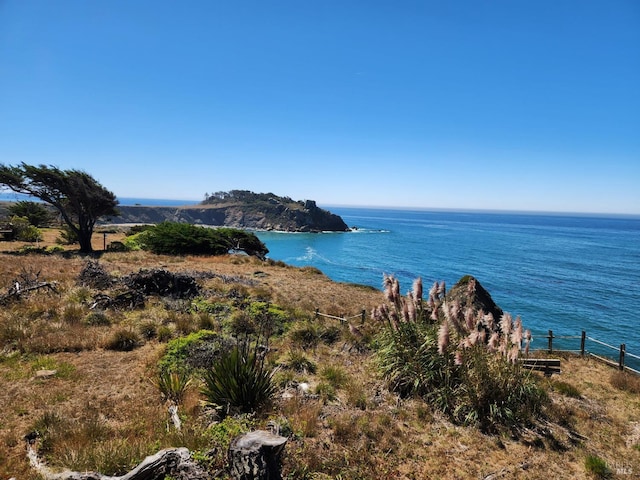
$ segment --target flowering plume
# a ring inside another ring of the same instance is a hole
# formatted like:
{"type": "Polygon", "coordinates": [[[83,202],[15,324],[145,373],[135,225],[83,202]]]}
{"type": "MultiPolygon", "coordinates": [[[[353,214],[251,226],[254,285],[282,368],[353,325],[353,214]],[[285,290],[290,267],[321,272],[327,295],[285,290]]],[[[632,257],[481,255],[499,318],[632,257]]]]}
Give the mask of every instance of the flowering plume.
{"type": "Polygon", "coordinates": [[[413,299],[416,304],[418,304],[422,301],[423,293],[423,287],[422,280],[419,276],[414,282],[413,284],[413,288],[412,292],[413,296],[413,299]]]}
{"type": "Polygon", "coordinates": [[[438,333],[438,350],[439,354],[443,355],[448,347],[450,338],[449,333],[449,322],[445,319],[440,326],[438,333]]]}
{"type": "Polygon", "coordinates": [[[519,348],[517,349],[521,349],[521,347],[523,336],[523,329],[522,322],[520,316],[517,316],[515,322],[515,327],[511,334],[511,342],[519,348]]]}
{"type": "Polygon", "coordinates": [[[525,342],[525,355],[528,355],[529,353],[530,344],[532,340],[531,330],[527,329],[524,334],[525,342]]]}

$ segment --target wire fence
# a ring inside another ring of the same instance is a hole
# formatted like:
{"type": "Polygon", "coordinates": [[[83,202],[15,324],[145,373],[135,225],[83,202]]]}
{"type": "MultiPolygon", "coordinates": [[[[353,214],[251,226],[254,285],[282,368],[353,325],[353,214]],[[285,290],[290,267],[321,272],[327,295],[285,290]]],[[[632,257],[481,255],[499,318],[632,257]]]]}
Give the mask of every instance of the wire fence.
{"type": "MultiPolygon", "coordinates": [[[[583,357],[589,357],[622,370],[640,374],[640,356],[627,351],[625,343],[616,346],[612,345],[587,335],[586,331],[583,330],[580,335],[555,335],[552,330],[548,330],[547,334],[542,333],[533,337],[547,337],[547,349],[548,353],[552,353],[557,352],[578,354],[583,357]]],[[[316,307],[315,314],[316,319],[320,317],[333,319],[345,323],[352,319],[360,319],[361,324],[364,324],[366,316],[366,311],[362,310],[360,314],[348,316],[344,314],[339,316],[322,313],[316,307]]]]}
{"type": "Polygon", "coordinates": [[[315,314],[316,319],[320,317],[328,318],[338,320],[342,323],[346,323],[351,319],[360,319],[361,324],[364,324],[366,316],[366,310],[363,309],[359,314],[350,316],[346,316],[345,314],[338,316],[322,313],[321,314],[320,310],[316,307],[315,314]]]}
{"type": "Polygon", "coordinates": [[[587,335],[586,331],[583,330],[580,335],[554,335],[553,331],[549,330],[546,336],[547,340],[547,349],[548,353],[561,352],[573,353],[578,354],[584,357],[591,357],[597,360],[618,368],[618,369],[640,374],[640,356],[626,350],[626,344],[623,343],[618,346],[612,345],[587,335]]]}

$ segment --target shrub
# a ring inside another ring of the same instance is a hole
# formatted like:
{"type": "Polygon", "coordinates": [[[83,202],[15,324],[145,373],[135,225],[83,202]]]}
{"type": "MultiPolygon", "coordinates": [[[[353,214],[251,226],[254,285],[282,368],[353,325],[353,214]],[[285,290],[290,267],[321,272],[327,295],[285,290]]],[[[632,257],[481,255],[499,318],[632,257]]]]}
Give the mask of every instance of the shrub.
{"type": "Polygon", "coordinates": [[[164,400],[169,401],[177,405],[181,403],[188,388],[191,383],[191,379],[189,374],[183,370],[175,371],[160,370],[156,379],[154,379],[153,383],[160,392],[164,400]]]}
{"type": "Polygon", "coordinates": [[[151,320],[149,320],[142,323],[139,327],[139,331],[143,338],[147,340],[152,340],[158,336],[158,329],[156,324],[151,320]]]}
{"type": "Polygon", "coordinates": [[[222,412],[249,413],[256,411],[270,402],[275,392],[275,387],[272,381],[273,372],[267,369],[262,360],[253,352],[248,352],[244,349],[236,347],[217,361],[203,374],[204,385],[202,392],[212,406],[219,408],[222,412]]]}
{"type": "Polygon", "coordinates": [[[126,244],[120,241],[111,241],[107,246],[107,250],[110,252],[125,252],[129,251],[129,250],[126,244]]]}
{"type": "Polygon", "coordinates": [[[84,309],[81,305],[75,304],[68,304],[63,311],[62,318],[66,323],[71,324],[79,324],[82,320],[85,315],[84,309]]]}
{"type": "Polygon", "coordinates": [[[288,335],[292,343],[296,346],[305,349],[314,348],[318,345],[320,338],[319,328],[314,324],[310,322],[305,323],[297,326],[293,329],[289,331],[288,335]]]}
{"type": "Polygon", "coordinates": [[[173,333],[171,329],[167,326],[162,326],[158,327],[157,334],[157,338],[159,342],[168,342],[173,337],[173,333]]]}
{"type": "MultiPolygon", "coordinates": [[[[481,310],[475,311],[469,296],[465,309],[458,300],[445,301],[444,283],[433,285],[427,303],[422,300],[422,284],[417,281],[412,292],[405,297],[399,295],[400,286],[393,277],[385,277],[385,295],[389,303],[374,309],[373,318],[383,324],[383,330],[377,341],[377,353],[379,366],[391,389],[403,396],[416,396],[424,398],[430,405],[443,412],[456,422],[475,425],[487,432],[496,432],[502,427],[513,427],[531,423],[549,401],[545,391],[537,384],[535,376],[521,368],[517,362],[523,340],[527,337],[518,318],[514,322],[509,314],[504,314],[499,324],[481,310]]],[[[465,291],[475,292],[475,280],[466,279],[465,291]]]]}
{"type": "Polygon", "coordinates": [[[140,343],[140,338],[137,333],[131,330],[127,329],[120,329],[115,332],[111,338],[107,343],[106,347],[111,350],[122,351],[130,351],[136,348],[140,343]]]}
{"type": "Polygon", "coordinates": [[[111,324],[111,321],[104,311],[94,311],[85,316],[84,323],[89,326],[107,326],[111,324]]]}
{"type": "Polygon", "coordinates": [[[330,325],[322,329],[319,334],[320,339],[327,345],[332,345],[339,341],[342,334],[342,330],[338,326],[334,325],[330,325]]]}
{"type": "Polygon", "coordinates": [[[296,350],[291,350],[288,354],[285,360],[284,365],[288,368],[297,372],[302,373],[314,374],[316,372],[317,368],[316,364],[313,361],[309,360],[303,352],[296,350]]]}
{"type": "Polygon", "coordinates": [[[16,236],[17,240],[34,243],[42,240],[43,239],[41,231],[36,227],[32,225],[28,225],[21,229],[16,236]]]}
{"type": "Polygon", "coordinates": [[[317,384],[315,389],[315,393],[319,396],[322,403],[327,403],[336,400],[336,390],[334,386],[329,383],[322,381],[317,384]]]}
{"type": "Polygon", "coordinates": [[[348,376],[344,370],[344,369],[338,366],[330,365],[324,367],[321,371],[321,377],[325,380],[331,385],[335,388],[339,388],[345,385],[348,380],[348,376]]]}
{"type": "Polygon", "coordinates": [[[604,460],[597,456],[593,455],[588,455],[585,459],[585,468],[587,472],[595,478],[602,479],[611,478],[612,473],[604,460]]]}
{"type": "Polygon", "coordinates": [[[228,350],[227,344],[215,332],[208,330],[203,330],[190,334],[185,337],[176,338],[168,343],[165,355],[161,359],[159,363],[159,367],[164,370],[174,371],[183,369],[190,370],[205,368],[210,368],[214,363],[224,352],[228,350]]]}
{"type": "Polygon", "coordinates": [[[45,248],[45,252],[48,254],[52,254],[63,253],[65,250],[62,246],[58,245],[50,245],[45,248]]]}
{"type": "Polygon", "coordinates": [[[248,254],[265,256],[268,251],[262,242],[253,234],[239,230],[223,228],[215,229],[201,227],[185,223],[169,222],[163,222],[139,234],[137,240],[141,247],[157,254],[180,255],[192,254],[197,255],[220,255],[228,253],[232,249],[245,250],[248,254]]]}

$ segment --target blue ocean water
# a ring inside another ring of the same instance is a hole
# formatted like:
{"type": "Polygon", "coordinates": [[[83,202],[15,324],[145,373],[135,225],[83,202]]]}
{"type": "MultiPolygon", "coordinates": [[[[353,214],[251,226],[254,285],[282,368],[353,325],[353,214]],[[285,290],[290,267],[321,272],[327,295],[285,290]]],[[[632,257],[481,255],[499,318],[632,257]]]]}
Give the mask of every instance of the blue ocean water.
{"type": "MultiPolygon", "coordinates": [[[[134,205],[155,206],[175,206],[192,205],[200,202],[193,200],[159,199],[124,197],[120,197],[118,200],[120,205],[126,205],[130,206],[134,205]]],[[[0,201],[8,201],[12,202],[21,201],[34,201],[39,202],[39,199],[27,195],[10,192],[4,191],[6,192],[0,192],[0,201]]]]}
{"type": "MultiPolygon", "coordinates": [[[[349,226],[359,228],[353,232],[316,234],[256,232],[270,250],[269,258],[298,266],[310,265],[318,268],[335,281],[364,284],[381,288],[384,274],[393,274],[399,279],[403,293],[409,291],[415,278],[421,277],[427,288],[435,281],[445,281],[450,287],[466,274],[475,276],[505,311],[521,316],[525,327],[533,330],[535,348],[544,348],[547,341],[544,337],[550,328],[558,336],[580,335],[583,329],[589,336],[615,346],[626,343],[628,352],[640,356],[640,332],[638,318],[640,311],[640,217],[505,213],[421,211],[333,207],[331,211],[342,216],[349,226]]],[[[556,346],[578,350],[580,340],[556,340],[556,346]]],[[[617,353],[588,342],[588,350],[613,356],[617,353]]],[[[639,365],[629,358],[630,364],[639,365]]]]}

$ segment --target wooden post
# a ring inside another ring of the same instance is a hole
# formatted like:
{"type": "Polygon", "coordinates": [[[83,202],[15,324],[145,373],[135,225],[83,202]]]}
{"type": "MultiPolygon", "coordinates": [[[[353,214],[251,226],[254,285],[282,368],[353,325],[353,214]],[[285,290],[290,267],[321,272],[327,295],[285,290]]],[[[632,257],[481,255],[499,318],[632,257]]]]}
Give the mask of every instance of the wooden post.
{"type": "Polygon", "coordinates": [[[364,308],[361,313],[361,324],[364,324],[365,322],[366,315],[366,311],[364,308]]]}
{"type": "Polygon", "coordinates": [[[106,245],[107,232],[103,233],[103,249],[105,252],[107,248],[106,247],[107,243],[106,245]]]}
{"type": "Polygon", "coordinates": [[[315,319],[317,320],[319,316],[319,308],[316,308],[315,313],[315,319]]]}
{"type": "Polygon", "coordinates": [[[584,356],[585,354],[586,336],[586,331],[583,330],[581,336],[581,356],[585,357],[584,356]]]}
{"type": "Polygon", "coordinates": [[[553,353],[553,334],[552,330],[549,330],[548,333],[548,351],[549,353],[553,353]]]}
{"type": "Polygon", "coordinates": [[[620,370],[624,370],[625,358],[626,344],[621,344],[620,347],[619,364],[619,368],[620,370]]]}

